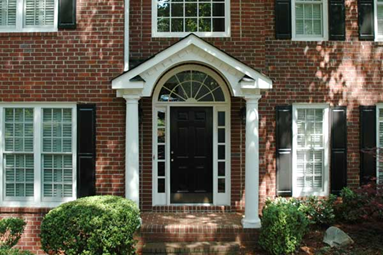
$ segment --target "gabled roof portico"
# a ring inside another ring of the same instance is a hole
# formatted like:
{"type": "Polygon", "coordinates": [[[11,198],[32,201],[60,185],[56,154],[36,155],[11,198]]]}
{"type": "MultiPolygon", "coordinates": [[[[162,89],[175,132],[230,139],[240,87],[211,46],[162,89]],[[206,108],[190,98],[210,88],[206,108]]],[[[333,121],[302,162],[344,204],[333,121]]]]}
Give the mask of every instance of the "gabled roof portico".
{"type": "Polygon", "coordinates": [[[112,88],[117,90],[117,96],[125,98],[127,102],[126,139],[126,197],[139,203],[139,146],[138,123],[138,100],[142,97],[151,97],[155,87],[162,76],[169,70],[177,66],[185,64],[199,64],[210,68],[217,72],[224,80],[232,96],[237,97],[243,97],[246,101],[246,144],[245,189],[246,193],[245,202],[245,217],[243,220],[244,227],[252,228],[261,226],[258,215],[259,164],[258,135],[258,101],[261,97],[260,92],[263,89],[272,89],[272,81],[262,74],[194,35],[189,35],[175,44],[154,56],[135,68],[123,73],[112,80],[112,88]]]}

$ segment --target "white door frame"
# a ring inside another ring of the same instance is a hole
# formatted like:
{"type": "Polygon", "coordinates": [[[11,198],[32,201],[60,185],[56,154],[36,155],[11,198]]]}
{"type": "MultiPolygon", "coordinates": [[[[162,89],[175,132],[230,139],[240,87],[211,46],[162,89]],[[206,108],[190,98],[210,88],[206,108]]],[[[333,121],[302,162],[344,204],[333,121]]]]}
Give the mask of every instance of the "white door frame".
{"type": "Polygon", "coordinates": [[[231,191],[231,162],[230,158],[231,154],[231,109],[230,94],[224,81],[219,75],[210,69],[201,65],[190,64],[179,66],[166,73],[158,83],[153,94],[152,113],[152,138],[153,144],[152,149],[153,153],[152,178],[153,183],[152,188],[152,206],[165,205],[202,205],[206,206],[215,205],[230,205],[231,191]],[[173,204],[170,201],[170,138],[170,107],[213,107],[213,203],[203,204],[179,204],[181,203],[173,204]],[[164,102],[158,101],[159,94],[162,87],[169,78],[178,73],[187,70],[201,71],[209,75],[218,82],[221,87],[225,97],[225,102],[164,102]],[[165,119],[166,123],[165,128],[165,193],[158,193],[158,177],[157,173],[158,160],[157,121],[158,116],[157,113],[159,110],[165,112],[165,119]],[[225,193],[218,193],[218,117],[218,112],[225,112],[225,160],[221,160],[225,162],[225,178],[220,178],[225,180],[225,193]]]}

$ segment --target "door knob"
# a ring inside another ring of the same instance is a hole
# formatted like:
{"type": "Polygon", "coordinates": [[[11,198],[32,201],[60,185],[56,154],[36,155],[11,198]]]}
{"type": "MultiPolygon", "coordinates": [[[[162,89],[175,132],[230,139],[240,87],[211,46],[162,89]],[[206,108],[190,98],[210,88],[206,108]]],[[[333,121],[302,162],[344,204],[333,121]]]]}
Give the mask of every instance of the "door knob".
{"type": "Polygon", "coordinates": [[[174,151],[171,151],[171,154],[174,154],[174,151]]]}
{"type": "Polygon", "coordinates": [[[174,159],[171,159],[171,162],[174,162],[174,159]]]}

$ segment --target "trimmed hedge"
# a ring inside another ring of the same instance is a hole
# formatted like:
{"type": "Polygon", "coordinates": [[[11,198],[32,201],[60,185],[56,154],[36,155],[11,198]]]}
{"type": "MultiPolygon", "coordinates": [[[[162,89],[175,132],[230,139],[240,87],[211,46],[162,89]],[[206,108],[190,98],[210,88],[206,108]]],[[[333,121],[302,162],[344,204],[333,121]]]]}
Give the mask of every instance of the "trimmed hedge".
{"type": "Polygon", "coordinates": [[[0,248],[0,255],[32,255],[34,254],[28,251],[25,251],[16,249],[2,248],[0,248]]]}
{"type": "Polygon", "coordinates": [[[262,225],[259,241],[260,246],[269,253],[277,255],[284,254],[290,254],[294,252],[300,244],[304,236],[308,230],[309,221],[305,214],[299,210],[295,200],[289,200],[282,198],[278,198],[273,201],[268,200],[263,210],[263,215],[261,219],[262,225]]]}
{"type": "Polygon", "coordinates": [[[21,237],[22,233],[23,234],[26,223],[23,219],[17,218],[3,218],[0,222],[0,248],[4,249],[9,248],[10,248],[16,245],[21,237]]]}
{"type": "Polygon", "coordinates": [[[133,235],[140,224],[139,209],[135,203],[122,197],[112,196],[94,196],[79,199],[71,202],[65,203],[52,210],[44,217],[41,227],[41,242],[43,250],[49,254],[81,255],[100,254],[108,255],[135,254],[133,235]]]}

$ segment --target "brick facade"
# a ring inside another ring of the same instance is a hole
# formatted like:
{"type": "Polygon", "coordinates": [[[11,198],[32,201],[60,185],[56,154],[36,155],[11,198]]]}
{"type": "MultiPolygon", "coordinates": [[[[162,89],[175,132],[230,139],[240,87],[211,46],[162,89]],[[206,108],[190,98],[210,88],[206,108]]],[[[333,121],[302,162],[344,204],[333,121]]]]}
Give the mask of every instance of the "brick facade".
{"type": "MultiPolygon", "coordinates": [[[[358,37],[357,1],[346,0],[346,41],[312,42],[299,42],[288,40],[274,40],[274,1],[231,0],[231,38],[206,38],[208,42],[268,76],[274,81],[273,89],[263,93],[260,103],[260,198],[261,206],[267,196],[275,196],[276,181],[275,136],[275,106],[300,102],[328,103],[332,105],[347,105],[348,151],[348,184],[353,187],[359,185],[359,105],[373,105],[383,101],[382,75],[383,67],[383,43],[373,42],[359,42],[358,37]]],[[[97,104],[97,151],[96,188],[97,194],[124,195],[125,138],[125,103],[111,88],[110,80],[123,71],[124,8],[122,0],[109,0],[91,1],[77,0],[77,28],[73,30],[61,30],[55,33],[0,33],[0,102],[69,102],[97,104]]],[[[151,38],[151,0],[130,0],[130,57],[132,61],[142,61],[174,43],[179,39],[151,38]]],[[[231,141],[231,189],[231,206],[211,210],[244,211],[244,127],[238,111],[245,105],[243,99],[231,98],[231,141]]],[[[143,118],[140,128],[141,159],[140,206],[143,211],[171,211],[175,208],[152,208],[152,142],[152,98],[143,98],[141,102],[143,118]]],[[[38,227],[46,209],[13,209],[1,208],[1,217],[18,215],[28,220],[28,226],[20,243],[21,247],[34,251],[38,250],[38,227]]],[[[198,208],[187,208],[184,210],[198,210],[198,208]]]]}

